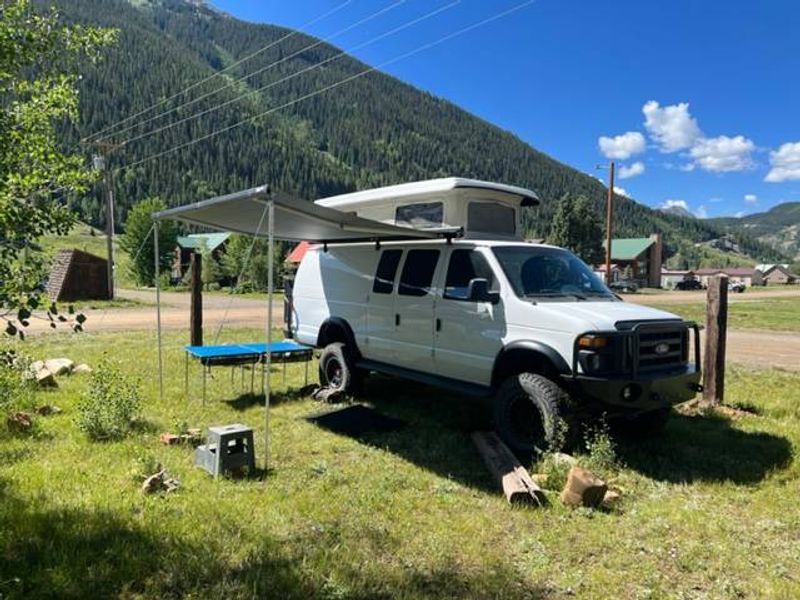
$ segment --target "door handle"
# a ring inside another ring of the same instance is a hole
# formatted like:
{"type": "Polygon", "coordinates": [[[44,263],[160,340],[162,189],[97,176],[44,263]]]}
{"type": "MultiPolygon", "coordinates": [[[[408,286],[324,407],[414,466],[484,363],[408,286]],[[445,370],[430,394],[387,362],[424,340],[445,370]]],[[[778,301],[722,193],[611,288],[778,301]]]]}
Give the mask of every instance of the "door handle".
{"type": "Polygon", "coordinates": [[[440,332],[442,327],[442,320],[439,318],[438,317],[435,321],[435,328],[437,332],[440,332]]]}
{"type": "Polygon", "coordinates": [[[401,314],[397,313],[395,315],[395,326],[399,326],[400,324],[401,318],[400,320],[400,315],[401,314]]]}

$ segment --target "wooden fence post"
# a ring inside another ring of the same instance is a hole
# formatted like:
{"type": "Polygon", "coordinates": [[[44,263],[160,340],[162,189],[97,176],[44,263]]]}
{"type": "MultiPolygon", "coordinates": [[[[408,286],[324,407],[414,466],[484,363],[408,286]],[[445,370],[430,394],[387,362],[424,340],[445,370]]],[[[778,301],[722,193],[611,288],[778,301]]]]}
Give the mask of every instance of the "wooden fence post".
{"type": "Polygon", "coordinates": [[[190,323],[190,341],[191,345],[203,346],[203,340],[202,275],[202,256],[196,252],[192,252],[190,258],[191,282],[190,323]]]}
{"type": "Polygon", "coordinates": [[[708,407],[715,406],[722,403],[724,399],[724,383],[725,367],[728,296],[728,277],[724,275],[718,275],[709,279],[707,297],[705,332],[705,348],[703,366],[703,406],[708,407]]]}

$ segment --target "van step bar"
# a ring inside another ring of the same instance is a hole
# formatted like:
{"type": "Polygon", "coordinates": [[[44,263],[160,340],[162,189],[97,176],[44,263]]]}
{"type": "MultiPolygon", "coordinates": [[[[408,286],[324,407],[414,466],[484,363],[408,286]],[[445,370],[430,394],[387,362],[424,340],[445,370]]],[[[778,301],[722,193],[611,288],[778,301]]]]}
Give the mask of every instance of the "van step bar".
{"type": "Polygon", "coordinates": [[[457,394],[481,398],[491,395],[492,388],[485,386],[465,382],[384,363],[365,359],[356,361],[356,367],[370,371],[375,371],[387,375],[408,379],[424,384],[439,387],[457,394]]]}

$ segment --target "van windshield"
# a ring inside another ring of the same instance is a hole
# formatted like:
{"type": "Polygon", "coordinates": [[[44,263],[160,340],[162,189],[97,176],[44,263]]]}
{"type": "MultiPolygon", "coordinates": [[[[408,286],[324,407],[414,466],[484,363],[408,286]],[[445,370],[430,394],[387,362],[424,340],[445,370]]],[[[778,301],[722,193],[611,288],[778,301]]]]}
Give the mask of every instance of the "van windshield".
{"type": "Polygon", "coordinates": [[[531,246],[500,246],[492,249],[518,297],[557,301],[570,300],[616,300],[615,296],[589,267],[572,253],[562,249],[531,246]]]}

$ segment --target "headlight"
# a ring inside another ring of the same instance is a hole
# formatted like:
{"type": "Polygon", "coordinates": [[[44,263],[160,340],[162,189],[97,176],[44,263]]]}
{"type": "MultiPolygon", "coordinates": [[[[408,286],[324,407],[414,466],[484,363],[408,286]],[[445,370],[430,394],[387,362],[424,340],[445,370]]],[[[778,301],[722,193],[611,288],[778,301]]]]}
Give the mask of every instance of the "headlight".
{"type": "Polygon", "coordinates": [[[608,338],[596,335],[583,335],[578,340],[578,346],[582,349],[598,349],[606,347],[608,344],[608,338]]]}

